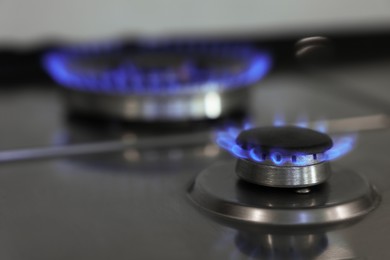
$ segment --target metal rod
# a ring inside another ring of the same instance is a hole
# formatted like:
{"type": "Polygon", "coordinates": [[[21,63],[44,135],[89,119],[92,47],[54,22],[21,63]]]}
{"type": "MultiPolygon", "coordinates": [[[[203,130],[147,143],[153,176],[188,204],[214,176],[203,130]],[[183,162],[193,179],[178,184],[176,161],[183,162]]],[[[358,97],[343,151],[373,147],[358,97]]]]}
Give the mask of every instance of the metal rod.
{"type": "Polygon", "coordinates": [[[131,148],[139,148],[143,149],[152,148],[158,148],[184,146],[197,145],[211,140],[211,134],[206,132],[194,134],[186,134],[171,136],[146,138],[137,140],[121,140],[92,143],[80,144],[74,144],[62,146],[36,147],[30,148],[0,151],[0,163],[30,160],[46,159],[92,154],[112,152],[120,151],[131,148]]]}

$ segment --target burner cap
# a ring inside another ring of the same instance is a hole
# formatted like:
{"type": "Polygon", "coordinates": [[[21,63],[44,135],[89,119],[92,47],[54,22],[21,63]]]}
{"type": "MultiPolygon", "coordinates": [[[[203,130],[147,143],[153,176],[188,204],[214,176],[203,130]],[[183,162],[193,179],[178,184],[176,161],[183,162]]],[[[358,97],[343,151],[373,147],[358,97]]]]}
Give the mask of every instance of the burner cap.
{"type": "Polygon", "coordinates": [[[284,151],[284,152],[292,154],[296,153],[305,154],[310,154],[323,153],[332,147],[332,139],[327,135],[310,129],[291,126],[285,126],[283,127],[264,127],[251,129],[244,131],[237,137],[236,142],[242,148],[247,150],[253,148],[257,148],[264,152],[270,152],[276,150],[284,151]]]}

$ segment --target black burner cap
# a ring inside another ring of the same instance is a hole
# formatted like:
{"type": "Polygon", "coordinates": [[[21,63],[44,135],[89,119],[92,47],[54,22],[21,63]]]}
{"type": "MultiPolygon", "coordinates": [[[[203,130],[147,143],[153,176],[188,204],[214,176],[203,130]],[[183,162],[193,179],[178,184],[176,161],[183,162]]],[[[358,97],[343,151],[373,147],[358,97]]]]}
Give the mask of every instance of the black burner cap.
{"type": "Polygon", "coordinates": [[[283,127],[263,127],[246,130],[240,133],[236,140],[236,143],[245,149],[258,148],[264,152],[268,152],[281,149],[280,150],[293,153],[313,154],[325,152],[332,147],[333,143],[331,138],[327,135],[310,129],[292,126],[285,126],[283,127]]]}

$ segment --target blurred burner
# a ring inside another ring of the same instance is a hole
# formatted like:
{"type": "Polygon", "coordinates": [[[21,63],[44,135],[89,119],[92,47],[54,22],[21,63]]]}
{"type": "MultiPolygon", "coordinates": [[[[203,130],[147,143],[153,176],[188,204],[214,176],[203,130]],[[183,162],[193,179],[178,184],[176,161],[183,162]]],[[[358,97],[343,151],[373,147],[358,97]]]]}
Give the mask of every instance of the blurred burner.
{"type": "Polygon", "coordinates": [[[120,46],[87,47],[62,50],[49,53],[43,58],[45,67],[52,77],[67,90],[66,99],[70,112],[83,115],[115,118],[127,121],[171,122],[176,121],[215,119],[243,110],[242,100],[247,96],[247,86],[252,85],[265,76],[270,67],[270,58],[267,53],[261,52],[250,46],[241,44],[207,43],[163,43],[154,45],[120,46]]]}

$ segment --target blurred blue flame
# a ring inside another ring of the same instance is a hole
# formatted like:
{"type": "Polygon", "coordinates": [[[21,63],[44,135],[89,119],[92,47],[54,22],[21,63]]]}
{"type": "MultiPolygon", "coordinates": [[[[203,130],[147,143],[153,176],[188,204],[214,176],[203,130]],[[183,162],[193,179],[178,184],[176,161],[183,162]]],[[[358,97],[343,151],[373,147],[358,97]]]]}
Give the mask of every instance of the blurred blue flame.
{"type": "Polygon", "coordinates": [[[235,138],[225,133],[220,133],[217,135],[216,142],[218,145],[226,150],[231,151],[233,146],[237,143],[235,143],[235,138]]]}
{"type": "Polygon", "coordinates": [[[202,54],[218,57],[229,57],[242,61],[245,65],[240,71],[234,72],[196,68],[190,60],[183,68],[163,68],[145,69],[139,68],[130,61],[119,65],[119,67],[101,72],[76,72],[71,66],[75,60],[102,55],[109,55],[113,52],[119,52],[124,48],[118,44],[91,45],[91,49],[87,46],[75,47],[63,50],[48,52],[43,59],[43,65],[50,75],[60,84],[69,88],[93,92],[128,94],[137,93],[143,94],[148,93],[158,94],[163,93],[196,93],[200,91],[221,90],[243,87],[258,81],[266,75],[271,65],[271,59],[269,54],[258,50],[247,45],[212,43],[190,44],[192,43],[174,44],[165,43],[161,45],[143,45],[138,47],[138,53],[156,53],[166,51],[191,55],[202,54]]]}
{"type": "Polygon", "coordinates": [[[228,133],[231,137],[236,138],[239,134],[241,131],[241,129],[236,127],[228,127],[227,130],[228,133]]]}
{"type": "Polygon", "coordinates": [[[251,127],[252,129],[252,123],[250,121],[246,121],[244,124],[244,125],[243,129],[246,130],[250,129],[251,127]]]}
{"type": "Polygon", "coordinates": [[[314,129],[320,132],[325,133],[327,132],[328,128],[328,126],[326,122],[324,121],[326,120],[321,120],[323,121],[317,121],[314,125],[314,129]]]}
{"type": "Polygon", "coordinates": [[[308,118],[306,116],[303,116],[299,117],[295,125],[299,127],[306,128],[309,126],[308,118]]]}
{"type": "Polygon", "coordinates": [[[246,159],[248,158],[248,152],[240,147],[239,145],[235,144],[234,144],[231,149],[231,151],[236,157],[246,159]]]}
{"type": "Polygon", "coordinates": [[[285,125],[285,119],[283,115],[281,114],[276,114],[274,118],[274,120],[273,125],[276,126],[281,126],[285,125]]]}
{"type": "MultiPolygon", "coordinates": [[[[216,137],[216,143],[222,148],[228,151],[236,157],[238,158],[247,159],[256,162],[262,162],[267,159],[271,160],[276,165],[283,165],[287,163],[298,166],[303,166],[308,165],[313,162],[314,155],[298,153],[292,154],[286,151],[279,150],[270,152],[266,154],[261,151],[258,147],[252,147],[247,150],[242,148],[236,143],[236,139],[240,132],[249,128],[249,124],[245,124],[244,127],[229,126],[222,130],[217,132],[216,137]]],[[[324,160],[335,160],[345,155],[353,149],[357,140],[357,134],[350,134],[338,137],[332,137],[333,142],[333,146],[330,150],[326,151],[324,160]]],[[[316,130],[326,130],[326,124],[320,121],[320,124],[316,126],[316,130]]]]}

